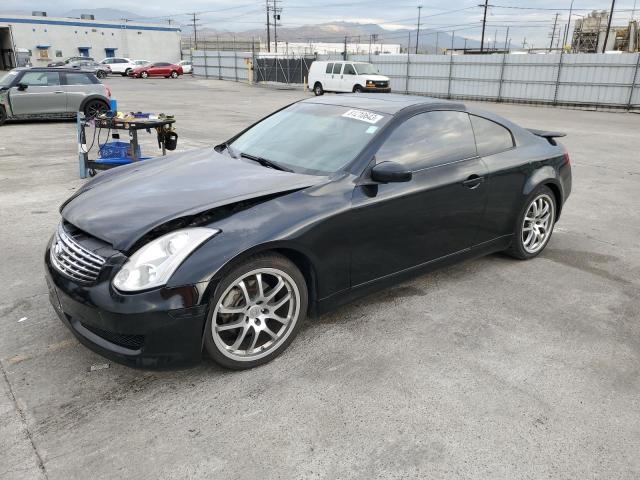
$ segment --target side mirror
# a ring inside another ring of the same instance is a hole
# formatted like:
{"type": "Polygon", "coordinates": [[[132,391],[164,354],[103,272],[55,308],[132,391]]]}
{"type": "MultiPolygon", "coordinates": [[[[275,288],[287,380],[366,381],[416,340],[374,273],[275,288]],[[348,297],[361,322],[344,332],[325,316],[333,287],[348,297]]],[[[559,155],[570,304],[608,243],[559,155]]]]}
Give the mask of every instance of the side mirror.
{"type": "Polygon", "coordinates": [[[390,161],[385,161],[374,166],[371,171],[371,176],[372,180],[381,183],[408,182],[412,179],[412,172],[402,165],[398,163],[390,161]]]}
{"type": "Polygon", "coordinates": [[[23,91],[27,89],[28,87],[28,85],[24,83],[19,83],[17,84],[17,88],[19,91],[23,91]]]}

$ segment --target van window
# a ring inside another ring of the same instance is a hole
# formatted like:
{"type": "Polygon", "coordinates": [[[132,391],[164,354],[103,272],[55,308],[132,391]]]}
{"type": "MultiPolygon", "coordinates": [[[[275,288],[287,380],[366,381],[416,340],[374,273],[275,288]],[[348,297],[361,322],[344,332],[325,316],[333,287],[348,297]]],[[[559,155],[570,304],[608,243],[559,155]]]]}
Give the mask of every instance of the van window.
{"type": "Polygon", "coordinates": [[[332,73],[333,68],[334,64],[332,63],[327,64],[327,65],[325,73],[330,74],[332,73]]]}
{"type": "Polygon", "coordinates": [[[337,63],[335,63],[333,69],[333,74],[340,74],[341,69],[342,65],[343,64],[337,63]]]}
{"type": "Polygon", "coordinates": [[[356,75],[356,72],[354,66],[351,64],[345,64],[343,74],[346,75],[356,75]]]}

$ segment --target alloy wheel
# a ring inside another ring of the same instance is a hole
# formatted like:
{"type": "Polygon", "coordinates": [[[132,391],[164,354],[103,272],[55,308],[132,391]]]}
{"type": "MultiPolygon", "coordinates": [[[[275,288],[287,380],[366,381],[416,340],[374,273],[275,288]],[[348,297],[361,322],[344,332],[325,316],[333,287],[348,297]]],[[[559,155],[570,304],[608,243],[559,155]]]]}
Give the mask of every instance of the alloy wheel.
{"type": "Polygon", "coordinates": [[[107,112],[109,108],[106,104],[100,101],[90,101],[85,108],[85,116],[88,118],[94,118],[99,115],[103,114],[107,112]]]}
{"type": "Polygon", "coordinates": [[[249,272],[234,280],[219,298],[214,311],[211,326],[213,339],[220,352],[227,357],[234,360],[245,361],[257,360],[267,355],[280,346],[288,337],[298,320],[300,309],[300,292],[294,280],[284,271],[273,268],[260,268],[249,272]]]}
{"type": "Polygon", "coordinates": [[[540,194],[530,203],[523,220],[521,239],[524,250],[528,253],[537,253],[545,246],[552,232],[555,217],[554,204],[553,200],[546,194],[540,194]]]}

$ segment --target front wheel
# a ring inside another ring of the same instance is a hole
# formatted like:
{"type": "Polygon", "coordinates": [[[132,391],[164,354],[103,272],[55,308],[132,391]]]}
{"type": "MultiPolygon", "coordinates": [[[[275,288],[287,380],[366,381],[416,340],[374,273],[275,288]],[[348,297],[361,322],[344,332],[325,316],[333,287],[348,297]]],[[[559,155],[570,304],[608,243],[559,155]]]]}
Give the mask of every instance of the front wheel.
{"type": "Polygon", "coordinates": [[[4,124],[5,123],[7,119],[7,115],[6,111],[3,106],[0,105],[0,126],[4,124]]]}
{"type": "Polygon", "coordinates": [[[102,79],[106,78],[107,77],[107,73],[101,70],[99,70],[96,74],[97,78],[102,79]]]}
{"type": "Polygon", "coordinates": [[[363,90],[362,86],[358,85],[355,85],[353,89],[353,92],[356,93],[362,93],[363,91],[363,90]]]}
{"type": "Polygon", "coordinates": [[[146,72],[142,72],[140,75],[140,77],[144,79],[148,78],[148,73],[146,72]]]}
{"type": "Polygon", "coordinates": [[[170,76],[174,79],[178,77],[178,72],[176,71],[172,71],[170,76]]]}
{"type": "Polygon", "coordinates": [[[518,259],[530,259],[540,254],[548,243],[553,231],[556,217],[557,208],[555,196],[547,186],[540,186],[530,195],[518,217],[513,241],[506,253],[518,259]]]}
{"type": "Polygon", "coordinates": [[[321,83],[319,82],[317,82],[314,86],[313,90],[315,95],[318,96],[320,96],[324,94],[324,91],[321,83]]]}
{"type": "Polygon", "coordinates": [[[306,315],[308,300],[306,282],[300,270],[286,257],[276,254],[261,254],[251,258],[234,268],[224,277],[217,287],[210,305],[210,311],[204,334],[204,341],[207,351],[214,360],[224,367],[232,369],[248,369],[268,362],[282,353],[288,346],[296,335],[306,315]]]}

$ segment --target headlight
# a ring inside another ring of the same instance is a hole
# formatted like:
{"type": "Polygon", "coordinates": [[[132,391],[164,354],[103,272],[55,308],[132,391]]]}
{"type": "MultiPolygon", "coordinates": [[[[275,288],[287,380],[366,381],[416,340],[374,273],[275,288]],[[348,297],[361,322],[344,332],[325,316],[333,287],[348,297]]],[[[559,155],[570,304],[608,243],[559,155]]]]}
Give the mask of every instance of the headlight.
{"type": "Polygon", "coordinates": [[[367,80],[366,82],[366,86],[369,87],[374,87],[375,85],[374,81],[370,80],[367,80]]]}
{"type": "Polygon", "coordinates": [[[205,241],[217,234],[220,230],[198,227],[177,230],[162,236],[150,242],[135,252],[123,266],[113,280],[112,284],[116,289],[126,292],[133,292],[165,285],[173,273],[189,254],[205,241]]]}

